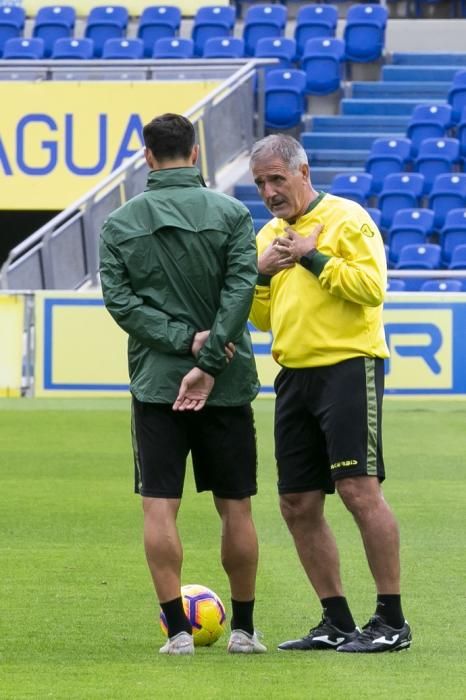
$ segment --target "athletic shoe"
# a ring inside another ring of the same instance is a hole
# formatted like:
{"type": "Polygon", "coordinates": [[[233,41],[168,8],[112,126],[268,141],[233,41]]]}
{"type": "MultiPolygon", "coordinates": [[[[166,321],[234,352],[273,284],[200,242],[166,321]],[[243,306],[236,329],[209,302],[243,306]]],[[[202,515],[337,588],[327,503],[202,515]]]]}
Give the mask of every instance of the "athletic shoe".
{"type": "Polygon", "coordinates": [[[254,632],[252,635],[240,629],[232,630],[227,648],[228,653],[243,653],[247,654],[258,653],[263,653],[267,651],[266,646],[261,643],[258,638],[257,632],[254,632]]]}
{"type": "Polygon", "coordinates": [[[410,627],[406,620],[402,628],[397,629],[387,625],[379,615],[374,615],[364,627],[362,631],[355,640],[340,646],[337,651],[341,652],[358,653],[370,653],[391,652],[398,651],[409,648],[412,638],[410,627]]]}
{"type": "Polygon", "coordinates": [[[357,626],[353,632],[345,632],[334,626],[324,615],[319,625],[311,629],[307,635],[299,639],[284,642],[278,646],[278,650],[299,650],[303,651],[316,650],[335,650],[341,645],[352,641],[356,639],[361,632],[357,626]]]}
{"type": "Polygon", "coordinates": [[[178,655],[194,655],[194,649],[193,636],[184,631],[183,631],[166,640],[168,641],[160,648],[159,653],[163,654],[178,655]]]}

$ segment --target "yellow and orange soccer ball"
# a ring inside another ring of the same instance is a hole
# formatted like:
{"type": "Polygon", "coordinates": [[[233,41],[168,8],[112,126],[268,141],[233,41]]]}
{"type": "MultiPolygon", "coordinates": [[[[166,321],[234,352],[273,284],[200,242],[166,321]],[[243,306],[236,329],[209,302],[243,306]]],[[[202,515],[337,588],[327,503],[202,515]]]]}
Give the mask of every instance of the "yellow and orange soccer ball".
{"type": "MultiPolygon", "coordinates": [[[[223,633],[225,628],[226,618],[225,608],[219,596],[212,590],[204,586],[196,584],[185,585],[181,589],[183,603],[186,614],[192,625],[194,646],[209,646],[215,643],[223,633]]],[[[160,624],[163,632],[167,637],[167,626],[164,612],[160,611],[160,624]]]]}

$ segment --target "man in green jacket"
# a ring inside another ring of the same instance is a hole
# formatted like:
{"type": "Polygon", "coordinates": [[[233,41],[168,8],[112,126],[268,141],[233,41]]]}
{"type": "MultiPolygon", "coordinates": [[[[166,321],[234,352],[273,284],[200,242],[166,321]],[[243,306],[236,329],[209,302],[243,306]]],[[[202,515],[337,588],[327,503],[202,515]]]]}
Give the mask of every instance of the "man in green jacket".
{"type": "Polygon", "coordinates": [[[144,516],[144,541],[147,560],[158,599],[167,620],[168,640],[159,652],[169,654],[193,654],[192,626],[185,613],[181,596],[182,547],[176,524],[183,488],[187,455],[191,452],[197,491],[210,490],[222,522],[222,562],[229,579],[232,602],[231,634],[227,650],[232,653],[259,653],[267,650],[259,641],[252,625],[258,555],[257,537],[251,513],[250,496],[256,493],[256,443],[251,403],[259,389],[250,336],[246,325],[257,276],[255,236],[249,211],[235,199],[207,189],[196,166],[198,148],[192,123],[180,115],[164,114],[144,126],[145,155],[150,171],[146,190],[112,213],[103,225],[100,250],[100,272],[105,305],[119,326],[128,333],[128,348],[136,490],[142,497],[144,516]]]}

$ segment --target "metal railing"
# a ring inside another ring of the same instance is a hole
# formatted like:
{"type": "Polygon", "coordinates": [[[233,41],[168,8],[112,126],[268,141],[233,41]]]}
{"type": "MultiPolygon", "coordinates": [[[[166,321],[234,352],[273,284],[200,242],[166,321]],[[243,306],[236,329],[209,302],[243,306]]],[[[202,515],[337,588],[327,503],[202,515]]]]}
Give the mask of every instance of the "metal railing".
{"type": "MultiPolygon", "coordinates": [[[[0,271],[0,289],[76,289],[88,283],[95,286],[98,282],[98,246],[101,227],[108,214],[144,189],[148,170],[141,149],[84,196],[72,204],[20,244],[11,250],[0,271]]],[[[218,172],[227,164],[250,151],[255,138],[263,135],[263,109],[259,106],[257,119],[255,109],[257,68],[271,60],[235,61],[235,71],[231,69],[231,62],[224,67],[231,73],[222,84],[184,114],[194,123],[200,147],[200,159],[199,166],[208,185],[215,187],[218,172]]],[[[173,73],[199,77],[199,71],[220,70],[221,61],[209,62],[195,61],[195,65],[188,61],[166,67],[173,73]]],[[[162,71],[162,67],[152,65],[152,70],[162,71]]],[[[259,100],[264,91],[258,90],[259,100]]]]}

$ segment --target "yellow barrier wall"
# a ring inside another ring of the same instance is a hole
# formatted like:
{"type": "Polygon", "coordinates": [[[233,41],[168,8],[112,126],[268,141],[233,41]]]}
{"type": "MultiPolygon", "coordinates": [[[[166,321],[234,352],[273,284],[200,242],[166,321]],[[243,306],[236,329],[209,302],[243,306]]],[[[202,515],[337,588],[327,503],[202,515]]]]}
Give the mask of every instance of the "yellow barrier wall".
{"type": "MultiPolygon", "coordinates": [[[[180,8],[183,16],[193,16],[198,8],[206,4],[213,4],[221,6],[228,5],[230,0],[223,0],[213,3],[204,3],[199,0],[177,0],[172,3],[180,8]]],[[[78,16],[83,17],[88,15],[91,8],[99,4],[106,4],[97,2],[97,0],[67,0],[64,4],[75,7],[77,12],[78,16]]],[[[139,0],[126,0],[122,4],[128,8],[130,15],[135,17],[140,15],[144,7],[158,3],[142,2],[139,0]]],[[[41,0],[25,0],[15,3],[23,6],[26,10],[29,16],[34,16],[37,12],[39,8],[46,3],[41,0]]],[[[11,4],[11,2],[4,2],[0,4],[11,4]]]]}
{"type": "Polygon", "coordinates": [[[142,126],[158,114],[169,111],[183,113],[219,85],[219,81],[155,82],[59,82],[51,81],[32,83],[11,81],[0,83],[2,98],[0,129],[0,209],[16,210],[25,209],[63,209],[88,191],[142,147],[142,126]]]}
{"type": "Polygon", "coordinates": [[[24,305],[23,297],[19,295],[0,295],[0,396],[6,397],[19,396],[21,387],[23,347],[24,305]]]}

